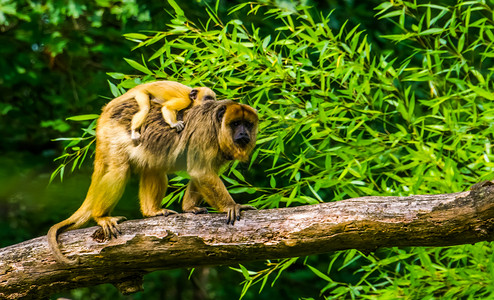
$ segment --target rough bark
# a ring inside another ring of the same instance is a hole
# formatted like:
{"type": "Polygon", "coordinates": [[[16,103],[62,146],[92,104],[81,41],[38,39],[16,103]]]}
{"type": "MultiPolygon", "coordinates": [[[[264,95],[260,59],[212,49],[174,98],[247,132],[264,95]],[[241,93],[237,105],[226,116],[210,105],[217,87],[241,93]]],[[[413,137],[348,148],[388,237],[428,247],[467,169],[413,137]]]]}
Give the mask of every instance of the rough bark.
{"type": "Polygon", "coordinates": [[[422,195],[406,197],[365,197],[336,202],[282,209],[271,209],[243,212],[241,220],[232,225],[225,224],[226,218],[225,214],[211,214],[203,215],[183,214],[128,221],[121,224],[122,236],[105,242],[97,242],[97,227],[69,231],[60,236],[62,251],[70,257],[80,256],[80,264],[71,268],[56,263],[49,250],[45,236],[0,249],[0,298],[12,299],[25,298],[39,298],[61,290],[112,282],[124,293],[131,293],[141,289],[143,275],[155,270],[213,265],[226,265],[249,261],[301,256],[352,248],[372,251],[380,247],[403,246],[445,246],[492,240],[494,235],[494,187],[491,182],[475,185],[471,191],[439,195],[422,195]]]}

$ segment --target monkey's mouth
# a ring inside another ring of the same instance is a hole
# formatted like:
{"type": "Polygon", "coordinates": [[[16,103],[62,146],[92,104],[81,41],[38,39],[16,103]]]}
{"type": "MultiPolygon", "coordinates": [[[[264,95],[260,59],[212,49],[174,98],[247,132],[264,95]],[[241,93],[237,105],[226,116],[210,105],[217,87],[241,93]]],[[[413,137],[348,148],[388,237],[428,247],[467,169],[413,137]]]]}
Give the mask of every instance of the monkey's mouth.
{"type": "Polygon", "coordinates": [[[248,145],[250,142],[250,138],[248,137],[241,137],[239,138],[238,138],[234,140],[235,144],[239,145],[240,147],[244,147],[248,145]]]}

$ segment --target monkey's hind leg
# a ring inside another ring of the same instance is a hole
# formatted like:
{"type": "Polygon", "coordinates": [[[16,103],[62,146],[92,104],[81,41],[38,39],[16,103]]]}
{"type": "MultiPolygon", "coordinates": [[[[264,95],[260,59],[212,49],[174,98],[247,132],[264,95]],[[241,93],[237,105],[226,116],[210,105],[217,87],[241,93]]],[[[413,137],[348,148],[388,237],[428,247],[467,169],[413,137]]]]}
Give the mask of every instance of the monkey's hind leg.
{"type": "Polygon", "coordinates": [[[190,213],[199,214],[204,213],[208,213],[208,212],[207,208],[198,206],[201,204],[202,200],[202,196],[198,190],[196,184],[194,180],[190,180],[185,193],[182,204],[182,208],[183,212],[190,213]]]}
{"type": "Polygon", "coordinates": [[[110,165],[99,181],[91,185],[87,195],[94,199],[92,210],[92,217],[101,228],[102,229],[103,237],[97,239],[102,240],[112,239],[112,237],[116,237],[121,233],[117,224],[127,219],[125,217],[119,216],[110,216],[110,213],[118,202],[123,194],[126,184],[130,176],[130,172],[127,164],[123,163],[119,165],[110,165]]]}
{"type": "Polygon", "coordinates": [[[136,92],[135,99],[139,106],[139,110],[133,117],[131,123],[131,138],[135,146],[140,143],[140,132],[138,132],[145,120],[149,112],[150,106],[150,99],[149,95],[143,92],[136,92]]]}
{"type": "Polygon", "coordinates": [[[161,202],[166,193],[168,181],[166,174],[159,170],[152,170],[146,169],[141,172],[139,187],[139,197],[140,201],[141,211],[144,217],[165,216],[172,214],[178,214],[175,211],[167,209],[161,208],[161,202]]]}

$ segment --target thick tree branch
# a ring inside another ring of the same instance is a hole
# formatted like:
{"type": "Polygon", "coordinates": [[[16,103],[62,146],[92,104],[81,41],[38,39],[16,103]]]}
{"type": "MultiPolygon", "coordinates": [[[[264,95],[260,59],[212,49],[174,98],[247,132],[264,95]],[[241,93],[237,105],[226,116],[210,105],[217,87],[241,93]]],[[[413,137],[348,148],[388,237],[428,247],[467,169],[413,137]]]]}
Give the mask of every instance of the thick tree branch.
{"type": "Polygon", "coordinates": [[[122,235],[117,239],[102,243],[97,242],[97,227],[65,232],[60,237],[62,251],[69,257],[80,256],[81,264],[74,267],[66,267],[55,262],[47,243],[45,236],[0,249],[0,298],[10,299],[42,297],[57,291],[109,282],[115,284],[124,294],[140,290],[143,275],[154,270],[215,265],[226,265],[249,261],[300,256],[351,248],[373,250],[380,247],[403,246],[444,246],[492,240],[494,235],[494,187],[491,182],[475,185],[471,191],[451,194],[402,197],[365,197],[336,202],[282,209],[273,209],[242,212],[242,219],[232,226],[225,224],[225,214],[192,215],[184,214],[128,221],[121,224],[122,235]]]}

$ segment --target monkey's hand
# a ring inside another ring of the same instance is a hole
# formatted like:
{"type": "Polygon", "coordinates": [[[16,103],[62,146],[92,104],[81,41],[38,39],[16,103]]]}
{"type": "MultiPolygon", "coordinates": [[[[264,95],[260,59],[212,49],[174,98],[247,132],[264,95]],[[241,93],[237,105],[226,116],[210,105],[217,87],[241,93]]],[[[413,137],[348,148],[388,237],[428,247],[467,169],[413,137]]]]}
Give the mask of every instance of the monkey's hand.
{"type": "Polygon", "coordinates": [[[176,129],[177,132],[181,132],[184,128],[185,127],[185,123],[182,121],[177,121],[177,123],[173,125],[171,125],[171,127],[176,129]]]}
{"type": "Polygon", "coordinates": [[[135,146],[137,146],[140,142],[140,135],[141,137],[140,133],[135,130],[132,130],[131,133],[131,138],[134,145],[135,146]]]}
{"type": "Polygon", "coordinates": [[[256,210],[256,208],[252,206],[248,205],[245,205],[235,204],[235,206],[230,207],[226,209],[227,215],[227,224],[229,224],[233,225],[235,221],[241,220],[240,219],[240,211],[243,210],[256,210]]]}

